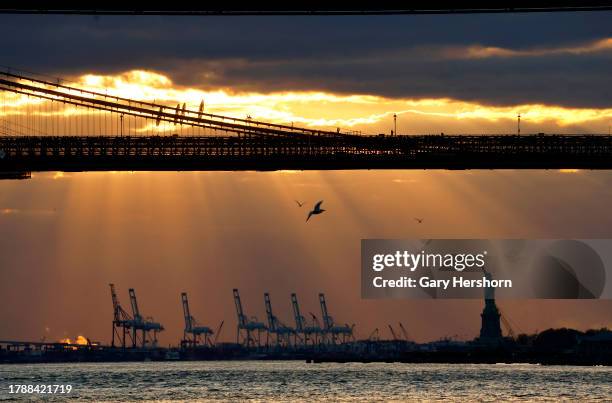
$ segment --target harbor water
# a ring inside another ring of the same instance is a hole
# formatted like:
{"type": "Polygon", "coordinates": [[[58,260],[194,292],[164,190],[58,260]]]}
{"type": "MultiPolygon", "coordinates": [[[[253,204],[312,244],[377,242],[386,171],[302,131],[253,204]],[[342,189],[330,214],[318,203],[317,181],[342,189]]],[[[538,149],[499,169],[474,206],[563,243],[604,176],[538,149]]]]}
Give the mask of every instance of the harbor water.
{"type": "Polygon", "coordinates": [[[327,401],[359,400],[364,401],[414,400],[525,401],[541,400],[546,401],[607,401],[612,395],[612,367],[583,367],[524,365],[459,365],[386,363],[380,364],[311,364],[295,361],[218,361],[214,362],[160,362],[15,365],[0,365],[0,401],[61,401],[69,397],[74,400],[107,402],[126,401],[232,401],[250,399],[261,400],[302,401],[306,400],[327,401]],[[71,385],[71,394],[11,394],[8,386],[17,384],[34,385],[71,385]]]}

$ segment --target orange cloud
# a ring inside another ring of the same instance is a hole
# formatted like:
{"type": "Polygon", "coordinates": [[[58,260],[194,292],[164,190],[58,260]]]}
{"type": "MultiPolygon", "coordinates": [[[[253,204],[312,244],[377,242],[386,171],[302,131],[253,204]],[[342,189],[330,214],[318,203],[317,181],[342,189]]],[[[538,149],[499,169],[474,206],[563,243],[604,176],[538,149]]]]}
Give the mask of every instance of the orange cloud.
{"type": "Polygon", "coordinates": [[[612,38],[607,38],[585,44],[581,46],[569,47],[545,48],[541,48],[518,50],[496,47],[472,46],[465,49],[453,49],[447,52],[447,55],[458,58],[473,58],[478,59],[483,58],[502,57],[506,58],[511,57],[535,57],[552,55],[569,54],[577,55],[581,54],[607,51],[612,49],[612,38]]]}

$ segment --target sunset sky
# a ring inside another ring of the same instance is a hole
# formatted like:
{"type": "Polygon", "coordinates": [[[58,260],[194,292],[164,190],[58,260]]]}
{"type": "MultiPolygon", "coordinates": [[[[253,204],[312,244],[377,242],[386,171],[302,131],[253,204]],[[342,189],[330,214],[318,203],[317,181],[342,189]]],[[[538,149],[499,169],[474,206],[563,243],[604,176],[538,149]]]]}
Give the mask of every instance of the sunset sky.
{"type": "Polygon", "coordinates": [[[388,132],[392,129],[392,114],[397,113],[399,133],[515,133],[517,113],[521,113],[523,132],[608,133],[612,119],[612,80],[609,73],[612,57],[611,12],[486,15],[331,17],[210,17],[205,19],[184,17],[0,16],[0,43],[3,49],[2,65],[70,79],[78,85],[144,100],[186,104],[196,110],[203,98],[208,112],[314,127],[341,128],[369,133],[388,132]]]}
{"type": "MultiPolygon", "coordinates": [[[[269,290],[277,317],[292,326],[290,292],[297,292],[305,317],[310,311],[321,317],[316,294],[325,291],[331,315],[340,323],[355,323],[358,337],[367,337],[376,326],[387,337],[387,324],[402,321],[413,338],[421,341],[456,335],[466,340],[478,334],[482,300],[360,300],[360,239],[365,238],[611,238],[612,173],[605,171],[391,171],[218,172],[42,173],[27,181],[0,181],[0,226],[3,235],[0,247],[2,278],[0,289],[2,339],[57,339],[81,334],[108,343],[112,308],[108,282],[115,282],[123,307],[129,311],[128,287],[135,287],[141,311],[163,323],[168,330],[160,337],[164,344],[177,343],[182,333],[181,291],[188,291],[193,315],[204,325],[215,327],[225,319],[224,340],[234,340],[236,318],[231,289],[240,288],[246,313],[265,320],[263,293],[269,290]],[[326,212],[305,223],[307,208],[322,198],[326,212]],[[293,199],[307,203],[300,209],[293,199]],[[425,219],[420,225],[414,217],[425,219]]],[[[612,300],[574,301],[499,300],[499,306],[517,327],[516,331],[531,332],[551,327],[612,327],[612,300]]]]}
{"type": "MultiPolygon", "coordinates": [[[[183,331],[180,292],[188,291],[193,315],[204,324],[214,328],[225,319],[224,341],[235,339],[235,314],[230,289],[240,287],[247,313],[264,319],[263,293],[269,290],[278,317],[292,326],[289,294],[297,291],[304,313],[318,313],[317,292],[325,291],[331,313],[340,323],[355,323],[358,337],[367,337],[376,326],[382,330],[401,320],[411,336],[420,341],[452,336],[468,340],[478,334],[482,301],[364,301],[360,299],[360,239],[370,238],[612,238],[612,172],[583,171],[570,168],[558,171],[363,171],[34,173],[32,180],[0,182],[0,339],[56,340],[81,335],[109,343],[112,313],[108,282],[116,283],[123,306],[128,309],[127,288],[135,287],[142,311],[166,325],[161,344],[177,343],[183,331]],[[305,224],[306,208],[323,198],[327,212],[305,224]],[[293,199],[307,202],[299,209],[293,199]]],[[[207,112],[315,127],[388,133],[393,127],[393,114],[397,112],[399,133],[516,133],[516,114],[522,114],[522,133],[608,133],[612,119],[612,12],[573,13],[358,17],[214,17],[0,16],[0,64],[71,80],[75,86],[171,105],[183,102],[195,110],[204,98],[207,112]]],[[[500,306],[520,331],[531,332],[551,327],[612,327],[612,300],[600,301],[502,301],[500,306]]],[[[37,110],[35,100],[0,93],[0,123],[37,110]]],[[[72,116],[70,108],[55,105],[59,116],[72,116]]]]}

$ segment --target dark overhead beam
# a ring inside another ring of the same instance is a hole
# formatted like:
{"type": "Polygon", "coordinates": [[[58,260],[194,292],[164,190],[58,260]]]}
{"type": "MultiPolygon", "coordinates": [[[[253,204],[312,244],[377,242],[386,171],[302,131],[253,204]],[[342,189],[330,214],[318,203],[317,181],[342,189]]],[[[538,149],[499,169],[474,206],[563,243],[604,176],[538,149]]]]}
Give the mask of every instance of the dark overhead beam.
{"type": "Polygon", "coordinates": [[[153,5],[146,7],[126,4],[113,6],[105,2],[81,2],[82,6],[62,5],[61,2],[35,1],[30,2],[26,1],[17,2],[5,1],[0,4],[0,13],[9,14],[121,15],[181,15],[185,16],[220,15],[374,15],[401,14],[443,14],[466,13],[491,13],[581,11],[593,11],[612,10],[612,1],[606,1],[492,1],[486,2],[470,1],[401,1],[355,2],[350,5],[336,3],[332,1],[320,2],[293,1],[282,5],[271,2],[258,2],[256,7],[246,7],[238,2],[207,2],[199,7],[192,4],[174,2],[168,5],[153,5]]]}

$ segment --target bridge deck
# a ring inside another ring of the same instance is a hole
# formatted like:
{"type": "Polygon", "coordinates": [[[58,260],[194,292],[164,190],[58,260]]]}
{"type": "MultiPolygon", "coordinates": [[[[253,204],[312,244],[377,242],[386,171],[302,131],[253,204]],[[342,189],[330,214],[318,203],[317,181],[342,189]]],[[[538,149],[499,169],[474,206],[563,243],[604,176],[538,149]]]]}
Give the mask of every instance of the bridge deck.
{"type": "Polygon", "coordinates": [[[571,168],[612,169],[612,137],[601,135],[507,135],[485,136],[463,135],[378,136],[296,137],[261,136],[202,136],[198,137],[164,136],[139,137],[83,136],[34,136],[0,137],[0,171],[77,171],[100,170],[265,170],[288,169],[347,169],[438,168],[442,169],[503,168],[571,168]]]}

